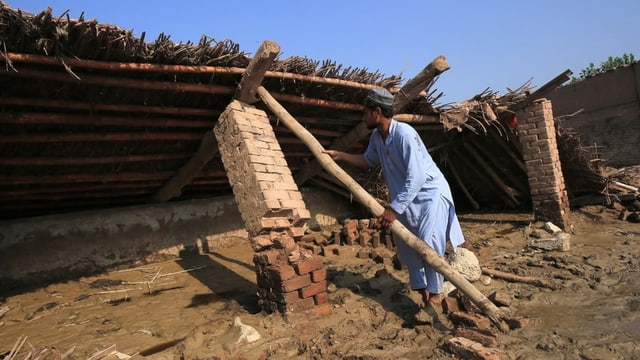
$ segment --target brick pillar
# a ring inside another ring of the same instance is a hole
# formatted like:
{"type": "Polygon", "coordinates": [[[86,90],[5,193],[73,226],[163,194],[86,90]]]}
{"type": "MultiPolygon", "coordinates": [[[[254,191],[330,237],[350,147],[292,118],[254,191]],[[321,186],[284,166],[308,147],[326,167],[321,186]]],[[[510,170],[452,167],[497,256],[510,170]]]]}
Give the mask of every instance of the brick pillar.
{"type": "Polygon", "coordinates": [[[265,112],[245,103],[233,101],[219,118],[214,130],[223,163],[254,251],[254,261],[261,307],[268,312],[277,311],[283,313],[307,309],[327,302],[326,270],[323,265],[322,258],[297,245],[297,241],[304,235],[310,215],[290,171],[268,118],[265,112]]]}
{"type": "Polygon", "coordinates": [[[551,102],[546,99],[541,99],[534,102],[518,114],[519,123],[518,125],[519,139],[522,146],[522,151],[527,171],[535,218],[540,221],[549,221],[566,230],[571,230],[569,201],[560,162],[551,102]]]}

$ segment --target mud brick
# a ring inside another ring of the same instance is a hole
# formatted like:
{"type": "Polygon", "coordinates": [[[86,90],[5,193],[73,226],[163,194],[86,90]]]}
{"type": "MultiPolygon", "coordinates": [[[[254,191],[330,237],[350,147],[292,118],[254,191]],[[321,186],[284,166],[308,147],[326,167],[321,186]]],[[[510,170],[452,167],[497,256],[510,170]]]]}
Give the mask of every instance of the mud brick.
{"type": "Polygon", "coordinates": [[[449,347],[452,353],[458,357],[463,359],[486,360],[499,360],[500,358],[498,354],[495,350],[485,348],[482,344],[476,342],[462,337],[455,337],[448,340],[449,347]]]}
{"type": "Polygon", "coordinates": [[[304,224],[310,220],[311,215],[309,210],[305,208],[301,208],[297,207],[299,208],[294,208],[292,211],[292,220],[291,222],[293,226],[300,226],[304,224]]]}
{"type": "Polygon", "coordinates": [[[375,248],[373,249],[372,249],[369,256],[377,263],[383,263],[385,258],[386,259],[391,258],[394,256],[393,255],[388,249],[384,248],[375,248]]]}
{"type": "Polygon", "coordinates": [[[330,304],[326,303],[323,304],[315,307],[310,311],[312,315],[319,317],[323,317],[331,315],[332,311],[332,308],[330,304]]]}
{"type": "Polygon", "coordinates": [[[509,307],[511,302],[511,297],[503,292],[493,291],[488,297],[492,302],[498,306],[505,306],[509,307]]]}
{"type": "Polygon", "coordinates": [[[259,265],[272,265],[277,263],[279,257],[282,253],[278,250],[269,250],[258,253],[256,253],[253,258],[254,264],[259,265]]]}
{"type": "Polygon", "coordinates": [[[316,305],[321,305],[326,303],[329,301],[329,297],[327,292],[321,292],[321,293],[314,295],[314,300],[316,305]]]}
{"type": "Polygon", "coordinates": [[[369,229],[370,219],[362,219],[358,220],[358,230],[364,230],[369,229]]]}
{"type": "Polygon", "coordinates": [[[305,275],[301,276],[298,276],[287,280],[282,283],[281,289],[285,292],[289,292],[303,288],[312,284],[310,277],[311,276],[305,275]]]}
{"type": "Polygon", "coordinates": [[[327,284],[326,280],[317,283],[313,283],[312,285],[307,286],[300,289],[300,294],[301,298],[306,298],[311,297],[322,292],[326,292],[327,288],[327,284]]]}
{"type": "Polygon", "coordinates": [[[296,249],[297,245],[295,241],[292,237],[286,235],[284,236],[278,236],[274,238],[273,243],[275,247],[280,249],[284,249],[284,252],[287,254],[296,249]]]}
{"type": "Polygon", "coordinates": [[[290,225],[289,220],[286,218],[274,217],[262,217],[260,220],[260,224],[263,230],[264,229],[269,229],[288,228],[290,225]]]}
{"type": "Polygon", "coordinates": [[[290,227],[288,230],[288,234],[295,239],[304,236],[306,229],[306,227],[290,227]]]}
{"type": "Polygon", "coordinates": [[[304,299],[300,299],[296,301],[289,303],[286,304],[286,312],[296,312],[303,311],[311,309],[315,306],[315,302],[313,297],[311,297],[304,299]]]}
{"type": "Polygon", "coordinates": [[[358,230],[358,221],[353,219],[348,219],[344,221],[344,224],[343,229],[344,239],[347,244],[352,245],[358,238],[359,231],[358,230]]]}
{"type": "Polygon", "coordinates": [[[284,302],[286,304],[292,303],[300,300],[301,298],[300,297],[299,290],[295,290],[290,292],[276,293],[276,300],[284,302]]]}
{"type": "Polygon", "coordinates": [[[457,324],[474,327],[481,329],[488,329],[490,326],[490,320],[486,317],[482,316],[478,314],[474,314],[460,311],[449,313],[449,317],[451,321],[457,324]]]}
{"type": "Polygon", "coordinates": [[[394,248],[393,238],[392,238],[391,234],[385,234],[384,237],[384,241],[385,245],[389,250],[393,250],[394,248]]]}
{"type": "Polygon", "coordinates": [[[370,244],[372,237],[371,232],[368,230],[361,230],[359,234],[358,240],[360,245],[364,247],[370,244]]]}
{"type": "Polygon", "coordinates": [[[381,240],[380,233],[376,231],[371,233],[371,245],[375,248],[382,246],[381,245],[381,240]]]}
{"type": "Polygon", "coordinates": [[[443,313],[447,314],[460,311],[458,300],[456,297],[448,296],[443,298],[441,303],[443,308],[443,313]]]}
{"type": "Polygon", "coordinates": [[[301,243],[300,246],[304,249],[308,250],[310,253],[318,255],[322,252],[321,247],[318,246],[313,244],[305,243],[301,243]]]}
{"type": "Polygon", "coordinates": [[[316,235],[314,234],[306,234],[302,236],[299,241],[309,243],[315,243],[316,239],[316,235]]]}
{"type": "Polygon", "coordinates": [[[467,328],[462,328],[458,327],[455,332],[455,336],[460,337],[466,338],[479,343],[485,346],[489,346],[494,347],[498,345],[497,338],[495,334],[488,330],[475,329],[467,328]]]}
{"type": "Polygon", "coordinates": [[[369,250],[365,249],[359,250],[356,256],[358,258],[365,259],[369,258],[369,254],[370,254],[369,250]]]}
{"type": "Polygon", "coordinates": [[[332,245],[326,245],[321,247],[321,252],[319,253],[323,256],[338,255],[339,253],[339,245],[335,244],[330,244],[332,245]]]}
{"type": "Polygon", "coordinates": [[[327,270],[324,268],[323,268],[311,272],[311,279],[313,283],[316,283],[321,281],[326,280],[327,276],[327,270]]]}
{"type": "Polygon", "coordinates": [[[516,317],[518,318],[510,318],[506,320],[508,324],[510,329],[514,329],[526,327],[540,325],[538,324],[542,321],[540,319],[532,318],[516,317]]]}
{"type": "Polygon", "coordinates": [[[294,269],[291,265],[282,264],[278,266],[269,266],[265,267],[264,272],[267,277],[279,281],[284,281],[292,278],[297,275],[294,269]]]}
{"type": "Polygon", "coordinates": [[[297,273],[300,275],[308,274],[312,271],[322,268],[323,264],[322,257],[318,256],[313,256],[297,263],[293,264],[293,265],[297,273]]]}

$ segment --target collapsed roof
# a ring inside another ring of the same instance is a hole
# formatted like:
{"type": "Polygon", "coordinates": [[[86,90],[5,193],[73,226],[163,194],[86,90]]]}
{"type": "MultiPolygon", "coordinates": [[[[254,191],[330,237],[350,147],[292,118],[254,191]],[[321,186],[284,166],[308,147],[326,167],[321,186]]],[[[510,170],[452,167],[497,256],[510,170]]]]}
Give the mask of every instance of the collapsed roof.
{"type": "MultiPolygon", "coordinates": [[[[251,58],[230,40],[218,41],[204,35],[198,43],[173,43],[165,33],[150,43],[117,26],[82,18],[70,19],[66,13],[55,18],[49,9],[34,15],[0,3],[0,59],[5,65],[0,75],[0,220],[162,201],[213,197],[232,193],[221,160],[217,154],[195,168],[192,160],[218,119],[231,100],[251,58]],[[179,188],[167,193],[167,186],[179,178],[179,188]]],[[[530,207],[529,190],[516,133],[509,125],[515,111],[541,92],[531,93],[527,84],[502,96],[488,89],[467,101],[453,105],[436,105],[441,96],[434,87],[436,76],[417,97],[401,109],[398,119],[413,123],[450,182],[458,207],[485,210],[500,208],[523,209],[530,207]]],[[[382,87],[398,92],[404,80],[399,76],[386,76],[376,71],[342,66],[330,60],[320,61],[294,56],[275,61],[262,84],[324,147],[356,152],[365,149],[368,135],[355,131],[361,122],[362,103],[369,88],[382,87]]],[[[349,196],[335,180],[315,164],[312,153],[274,115],[269,115],[285,157],[299,185],[321,186],[349,196]]],[[[560,155],[571,157],[572,171],[582,174],[566,181],[571,196],[600,190],[601,181],[573,143],[559,141],[570,146],[560,155]]],[[[350,169],[366,188],[384,201],[384,195],[378,171],[360,172],[350,169]]],[[[260,102],[255,107],[266,109],[260,102]]]]}

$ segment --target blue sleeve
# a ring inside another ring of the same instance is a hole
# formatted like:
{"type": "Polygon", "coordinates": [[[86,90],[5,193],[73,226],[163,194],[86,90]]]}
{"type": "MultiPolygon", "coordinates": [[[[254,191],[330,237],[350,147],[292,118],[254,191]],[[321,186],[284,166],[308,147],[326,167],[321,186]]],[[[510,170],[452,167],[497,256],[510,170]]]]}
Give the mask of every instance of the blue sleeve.
{"type": "Polygon", "coordinates": [[[365,160],[369,166],[369,167],[373,167],[377,166],[380,162],[380,160],[376,145],[375,144],[375,140],[373,135],[375,134],[375,129],[370,138],[368,146],[363,155],[365,160]]]}
{"type": "Polygon", "coordinates": [[[405,166],[406,171],[406,175],[402,189],[391,201],[390,207],[399,214],[404,213],[407,207],[415,198],[427,180],[427,172],[425,166],[424,156],[423,152],[427,150],[416,132],[403,133],[402,140],[399,145],[401,148],[397,149],[402,156],[402,160],[405,166]]]}

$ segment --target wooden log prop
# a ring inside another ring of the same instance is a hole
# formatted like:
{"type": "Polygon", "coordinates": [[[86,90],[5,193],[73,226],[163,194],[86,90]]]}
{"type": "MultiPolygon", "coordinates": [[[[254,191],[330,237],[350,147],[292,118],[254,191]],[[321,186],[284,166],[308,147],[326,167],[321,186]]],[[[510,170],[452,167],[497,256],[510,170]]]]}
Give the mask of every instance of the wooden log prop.
{"type": "Polygon", "coordinates": [[[530,284],[535,286],[548,288],[553,290],[556,289],[556,286],[550,283],[540,279],[536,278],[521,276],[509,273],[504,272],[499,270],[486,268],[482,268],[482,273],[489,276],[511,282],[516,282],[530,284]]]}
{"type": "MultiPolygon", "coordinates": [[[[404,242],[421,256],[425,261],[454,285],[458,290],[462,292],[488,316],[500,330],[504,331],[508,330],[508,326],[505,322],[507,315],[500,310],[487,298],[461,275],[423,241],[412,233],[398,221],[394,221],[391,228],[395,238],[404,242]]],[[[376,217],[383,213],[384,208],[328,155],[323,153],[323,148],[313,135],[301,125],[274,99],[264,87],[260,86],[257,90],[257,94],[269,109],[293,132],[304,142],[324,169],[341,181],[344,185],[362,205],[368,208],[376,217]]]]}

